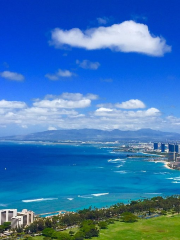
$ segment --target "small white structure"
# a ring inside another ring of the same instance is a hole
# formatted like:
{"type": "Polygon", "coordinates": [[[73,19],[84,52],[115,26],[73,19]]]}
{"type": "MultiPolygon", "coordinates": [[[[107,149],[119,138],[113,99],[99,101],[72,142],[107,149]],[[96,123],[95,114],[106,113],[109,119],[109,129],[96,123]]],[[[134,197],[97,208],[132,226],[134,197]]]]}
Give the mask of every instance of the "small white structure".
{"type": "Polygon", "coordinates": [[[1,225],[5,222],[11,222],[11,228],[22,227],[29,225],[34,222],[34,212],[32,211],[28,211],[27,209],[23,209],[22,212],[17,212],[17,209],[2,209],[4,210],[0,210],[0,225],[1,225]]]}

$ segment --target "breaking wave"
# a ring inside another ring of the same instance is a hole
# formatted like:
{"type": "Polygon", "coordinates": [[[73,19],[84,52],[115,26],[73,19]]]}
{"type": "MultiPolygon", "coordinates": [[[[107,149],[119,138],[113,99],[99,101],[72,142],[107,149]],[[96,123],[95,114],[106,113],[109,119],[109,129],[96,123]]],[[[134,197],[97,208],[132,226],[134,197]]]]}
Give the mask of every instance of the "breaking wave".
{"type": "Polygon", "coordinates": [[[103,196],[104,195],[108,195],[110,193],[99,193],[95,194],[90,194],[96,197],[103,196]]]}
{"type": "Polygon", "coordinates": [[[66,198],[71,201],[75,198],[66,198]]]}
{"type": "Polygon", "coordinates": [[[37,199],[25,200],[23,200],[21,201],[27,203],[32,202],[36,202],[45,201],[56,200],[59,198],[41,198],[37,199]]]}

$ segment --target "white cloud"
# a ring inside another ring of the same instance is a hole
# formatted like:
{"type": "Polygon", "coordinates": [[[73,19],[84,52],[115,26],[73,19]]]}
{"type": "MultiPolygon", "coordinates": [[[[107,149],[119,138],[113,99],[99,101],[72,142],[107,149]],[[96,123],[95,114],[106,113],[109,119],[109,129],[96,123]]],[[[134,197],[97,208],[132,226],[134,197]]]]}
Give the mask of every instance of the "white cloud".
{"type": "Polygon", "coordinates": [[[11,101],[1,100],[0,103],[0,108],[25,108],[26,107],[26,103],[18,101],[11,101]]]}
{"type": "Polygon", "coordinates": [[[134,119],[137,118],[154,117],[158,116],[160,115],[160,111],[158,109],[154,108],[150,108],[146,110],[131,111],[127,111],[107,108],[100,108],[96,110],[94,114],[96,115],[94,116],[101,116],[105,117],[114,118],[122,119],[126,120],[134,118],[134,119]]]}
{"type": "Polygon", "coordinates": [[[123,108],[119,109],[114,104],[110,103],[105,106],[105,104],[98,104],[101,105],[98,109],[92,105],[93,100],[97,100],[98,96],[94,94],[69,93],[67,92],[56,96],[49,94],[49,99],[36,100],[35,102],[32,102],[32,106],[28,107],[24,102],[0,100],[0,126],[7,126],[7,131],[13,123],[15,130],[17,125],[20,128],[28,129],[28,133],[32,129],[37,129],[34,131],[39,131],[48,129],[71,129],[75,128],[80,129],[84,128],[105,129],[117,129],[126,130],[131,129],[133,130],[142,128],[163,129],[167,131],[179,129],[180,123],[180,118],[172,116],[165,117],[161,113],[159,109],[153,107],[141,109],[139,109],[139,105],[134,105],[138,108],[131,109],[126,107],[127,109],[123,108]],[[88,112],[89,105],[91,107],[88,112]]]}
{"type": "Polygon", "coordinates": [[[68,70],[63,70],[59,69],[57,75],[61,77],[70,77],[74,74],[68,70]]]}
{"type": "Polygon", "coordinates": [[[62,94],[58,97],[60,98],[74,101],[78,101],[83,99],[83,94],[79,93],[70,93],[66,92],[62,94]]]}
{"type": "Polygon", "coordinates": [[[113,110],[114,109],[106,108],[100,107],[102,108],[97,109],[96,112],[112,112],[113,110]]]}
{"type": "Polygon", "coordinates": [[[44,100],[37,102],[36,102],[32,104],[36,107],[43,108],[82,108],[89,107],[91,103],[91,100],[89,99],[83,99],[75,101],[60,99],[55,99],[53,100],[44,100]]]}
{"type": "Polygon", "coordinates": [[[54,74],[47,74],[44,76],[51,80],[58,80],[62,77],[63,78],[68,78],[74,76],[72,75],[76,75],[74,73],[69,71],[70,70],[64,70],[58,69],[58,71],[54,74]]]}
{"type": "Polygon", "coordinates": [[[108,103],[102,104],[98,104],[97,107],[101,108],[105,107],[106,108],[114,108],[129,109],[136,109],[145,108],[146,106],[141,100],[135,99],[130,99],[130,100],[120,103],[114,103],[116,104],[108,103]]]}
{"type": "Polygon", "coordinates": [[[99,62],[91,62],[88,60],[84,60],[81,62],[78,60],[76,60],[76,64],[78,64],[81,68],[86,69],[97,70],[99,68],[100,64],[99,62]]]}
{"type": "MultiPolygon", "coordinates": [[[[59,99],[73,100],[73,101],[85,99],[95,100],[98,99],[98,95],[93,94],[89,93],[85,95],[84,95],[80,93],[71,93],[65,92],[60,95],[54,95],[50,94],[46,95],[44,99],[57,99],[61,98],[59,99]]],[[[39,101],[38,98],[37,101],[39,101]]]]}
{"type": "Polygon", "coordinates": [[[141,53],[154,56],[163,56],[167,52],[171,52],[171,47],[167,45],[165,40],[161,37],[157,37],[151,34],[150,33],[147,25],[134,22],[135,21],[126,21],[119,24],[115,24],[111,26],[107,27],[103,27],[93,28],[87,30],[83,32],[79,28],[75,28],[68,30],[64,30],[57,28],[52,31],[51,41],[50,44],[56,47],[60,47],[64,45],[68,45],[72,47],[84,48],[88,50],[103,49],[108,48],[115,51],[128,52],[134,52],[141,53]]]}
{"type": "Polygon", "coordinates": [[[33,105],[34,107],[43,108],[56,108],[54,109],[61,108],[81,108],[85,108],[90,106],[92,100],[96,100],[98,97],[97,95],[93,94],[88,94],[84,96],[83,94],[77,93],[66,93],[68,92],[61,94],[59,97],[52,100],[47,100],[47,99],[34,102],[33,105]]]}
{"type": "Polygon", "coordinates": [[[5,71],[3,72],[1,72],[0,75],[1,77],[9,80],[19,81],[23,81],[24,80],[24,76],[21,74],[15,72],[5,71]]]}
{"type": "Polygon", "coordinates": [[[145,108],[146,107],[144,103],[141,101],[137,99],[133,99],[120,103],[115,104],[116,107],[119,108],[126,109],[130,109],[145,108]]]}
{"type": "Polygon", "coordinates": [[[178,118],[174,116],[170,116],[172,115],[169,116],[166,118],[168,122],[169,122],[174,126],[180,126],[180,118],[178,118]]]}
{"type": "Polygon", "coordinates": [[[94,94],[87,93],[89,94],[85,95],[85,97],[91,100],[96,100],[100,97],[98,95],[94,94]]]}
{"type": "Polygon", "coordinates": [[[46,74],[45,77],[51,80],[59,80],[59,77],[55,74],[46,74]]]}
{"type": "Polygon", "coordinates": [[[109,19],[105,17],[101,18],[99,18],[101,17],[97,18],[97,20],[100,26],[101,25],[106,25],[107,24],[109,19]]]}
{"type": "Polygon", "coordinates": [[[43,106],[37,107],[32,107],[24,110],[25,114],[30,117],[31,116],[36,116],[34,115],[41,116],[39,115],[43,116],[47,116],[62,115],[76,115],[79,113],[74,110],[59,109],[59,108],[52,106],[49,104],[48,106],[50,107],[44,107],[46,106],[42,107],[43,106]]]}
{"type": "Polygon", "coordinates": [[[48,130],[57,130],[57,128],[53,127],[50,126],[49,128],[48,126],[48,130]]]}

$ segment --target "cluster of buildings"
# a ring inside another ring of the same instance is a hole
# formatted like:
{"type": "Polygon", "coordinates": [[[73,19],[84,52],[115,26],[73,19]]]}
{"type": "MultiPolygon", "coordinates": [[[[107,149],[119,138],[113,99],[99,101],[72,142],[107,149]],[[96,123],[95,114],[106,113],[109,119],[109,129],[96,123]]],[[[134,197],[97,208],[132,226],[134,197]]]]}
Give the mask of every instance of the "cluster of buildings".
{"type": "Polygon", "coordinates": [[[154,145],[154,150],[159,151],[163,153],[165,153],[165,151],[168,155],[168,161],[179,162],[179,166],[180,164],[179,148],[179,144],[175,143],[176,144],[172,143],[168,143],[168,144],[163,143],[159,143],[155,142],[154,145]]]}
{"type": "Polygon", "coordinates": [[[28,211],[27,209],[23,209],[21,212],[17,212],[17,209],[2,209],[4,210],[0,210],[0,225],[3,225],[4,222],[11,222],[11,228],[15,228],[27,226],[34,222],[34,212],[32,211],[28,211]]]}

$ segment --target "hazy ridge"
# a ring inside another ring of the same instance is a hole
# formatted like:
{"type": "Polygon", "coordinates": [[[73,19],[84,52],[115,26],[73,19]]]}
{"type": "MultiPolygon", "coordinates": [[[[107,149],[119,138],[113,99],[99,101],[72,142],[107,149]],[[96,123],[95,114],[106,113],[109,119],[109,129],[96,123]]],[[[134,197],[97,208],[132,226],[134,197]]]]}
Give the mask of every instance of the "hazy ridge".
{"type": "Polygon", "coordinates": [[[38,132],[26,135],[20,135],[1,137],[0,139],[3,140],[22,140],[26,141],[30,140],[35,141],[109,141],[134,140],[155,141],[155,140],[160,141],[164,141],[179,140],[180,138],[180,133],[165,132],[149,129],[142,129],[134,131],[124,131],[116,129],[114,130],[109,131],[93,129],[72,129],[70,130],[53,130],[41,132],[38,132]]]}

